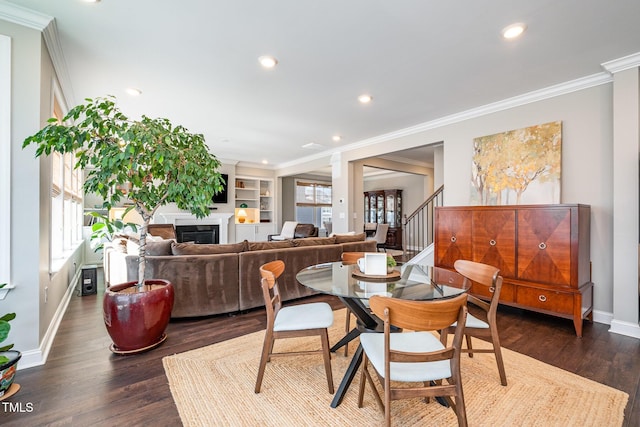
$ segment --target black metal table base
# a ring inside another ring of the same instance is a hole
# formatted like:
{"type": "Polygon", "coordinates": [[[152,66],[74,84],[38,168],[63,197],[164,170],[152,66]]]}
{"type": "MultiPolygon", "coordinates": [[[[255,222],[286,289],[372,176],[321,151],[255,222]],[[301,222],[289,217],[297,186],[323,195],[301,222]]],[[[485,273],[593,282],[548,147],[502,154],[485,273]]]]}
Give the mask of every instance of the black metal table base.
{"type": "Polygon", "coordinates": [[[363,350],[360,344],[356,350],[341,382],[335,394],[331,404],[331,408],[335,408],[340,405],[343,399],[345,394],[353,380],[362,362],[363,356],[363,350]]]}

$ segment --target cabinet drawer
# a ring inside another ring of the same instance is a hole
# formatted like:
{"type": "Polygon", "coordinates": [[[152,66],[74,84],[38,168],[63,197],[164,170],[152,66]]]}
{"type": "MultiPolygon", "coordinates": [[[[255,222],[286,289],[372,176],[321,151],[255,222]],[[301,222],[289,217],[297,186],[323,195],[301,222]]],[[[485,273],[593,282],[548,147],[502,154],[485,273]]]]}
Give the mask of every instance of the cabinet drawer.
{"type": "MultiPolygon", "coordinates": [[[[515,289],[513,284],[507,283],[503,283],[500,296],[500,302],[515,302],[515,289]]],[[[483,299],[490,299],[493,294],[492,288],[474,283],[472,285],[471,293],[483,299]]]]}
{"type": "Polygon", "coordinates": [[[569,314],[569,315],[573,314],[573,306],[574,296],[573,294],[519,286],[516,292],[516,302],[517,304],[542,310],[558,313],[569,314]]]}

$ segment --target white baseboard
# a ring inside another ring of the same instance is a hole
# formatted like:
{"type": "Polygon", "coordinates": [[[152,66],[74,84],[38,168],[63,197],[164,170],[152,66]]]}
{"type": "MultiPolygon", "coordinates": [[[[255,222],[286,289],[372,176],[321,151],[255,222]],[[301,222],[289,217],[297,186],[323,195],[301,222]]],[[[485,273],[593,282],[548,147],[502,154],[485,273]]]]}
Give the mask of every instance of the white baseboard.
{"type": "Polygon", "coordinates": [[[55,313],[53,318],[38,348],[24,351],[21,351],[22,356],[18,365],[18,370],[26,369],[45,364],[56,334],[69,303],[79,282],[83,270],[79,268],[69,284],[66,292],[55,313]]]}
{"type": "Polygon", "coordinates": [[[609,332],[615,333],[631,337],[640,339],[640,327],[637,323],[633,323],[624,321],[616,320],[611,320],[609,332]]]}
{"type": "Polygon", "coordinates": [[[609,312],[603,312],[598,310],[594,310],[593,313],[593,321],[599,323],[610,325],[613,319],[613,313],[609,312]]]}
{"type": "Polygon", "coordinates": [[[640,325],[633,323],[623,321],[615,320],[614,319],[613,313],[594,310],[593,313],[593,321],[602,324],[610,325],[609,332],[640,339],[640,325]]]}

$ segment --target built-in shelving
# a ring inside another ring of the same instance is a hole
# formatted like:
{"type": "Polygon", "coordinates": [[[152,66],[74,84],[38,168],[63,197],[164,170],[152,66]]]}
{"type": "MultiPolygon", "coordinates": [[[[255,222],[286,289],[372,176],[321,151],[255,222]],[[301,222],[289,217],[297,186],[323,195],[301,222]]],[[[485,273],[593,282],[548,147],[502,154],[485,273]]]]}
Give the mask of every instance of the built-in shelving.
{"type": "Polygon", "coordinates": [[[236,241],[246,240],[255,241],[266,240],[266,235],[274,233],[274,224],[275,220],[274,205],[274,182],[270,179],[252,177],[236,176],[234,189],[235,193],[235,209],[236,241]]]}

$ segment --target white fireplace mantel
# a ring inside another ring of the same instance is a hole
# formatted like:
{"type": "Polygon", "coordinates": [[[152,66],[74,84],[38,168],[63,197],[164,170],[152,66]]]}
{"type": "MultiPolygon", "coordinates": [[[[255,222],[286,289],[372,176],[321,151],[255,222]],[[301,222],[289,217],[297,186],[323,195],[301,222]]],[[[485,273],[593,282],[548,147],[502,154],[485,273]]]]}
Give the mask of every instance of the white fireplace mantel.
{"type": "Polygon", "coordinates": [[[154,219],[156,224],[173,224],[174,226],[183,225],[219,225],[219,243],[224,244],[229,243],[228,238],[228,233],[229,219],[235,215],[232,213],[212,213],[206,217],[198,219],[194,214],[178,212],[180,213],[160,213],[156,215],[154,219]]]}

